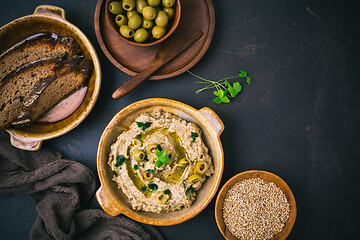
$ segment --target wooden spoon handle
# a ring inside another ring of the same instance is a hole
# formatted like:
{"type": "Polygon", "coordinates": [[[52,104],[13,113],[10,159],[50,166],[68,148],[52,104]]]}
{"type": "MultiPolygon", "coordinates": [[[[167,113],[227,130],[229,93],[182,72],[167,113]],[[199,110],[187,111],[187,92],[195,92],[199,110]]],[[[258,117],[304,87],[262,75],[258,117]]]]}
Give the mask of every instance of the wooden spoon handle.
{"type": "Polygon", "coordinates": [[[157,70],[166,63],[183,51],[204,34],[200,31],[196,30],[189,32],[179,32],[171,37],[166,44],[161,46],[152,62],[146,69],[124,83],[112,94],[113,99],[118,99],[122,97],[127,94],[148,78],[157,70]]]}
{"type": "Polygon", "coordinates": [[[153,74],[156,70],[160,68],[162,64],[158,64],[154,61],[153,63],[148,66],[145,70],[139,73],[125,82],[116,90],[114,92],[111,97],[114,99],[118,99],[124,96],[130,92],[153,74]]]}

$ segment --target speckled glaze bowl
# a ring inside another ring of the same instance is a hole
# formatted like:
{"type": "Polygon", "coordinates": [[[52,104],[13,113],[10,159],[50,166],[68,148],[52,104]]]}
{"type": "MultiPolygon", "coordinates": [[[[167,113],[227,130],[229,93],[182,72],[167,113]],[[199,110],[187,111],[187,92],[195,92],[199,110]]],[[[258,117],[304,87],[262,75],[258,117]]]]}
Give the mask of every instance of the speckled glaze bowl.
{"type": "Polygon", "coordinates": [[[106,213],[112,216],[123,214],[137,221],[148,224],[163,226],[172,225],[180,223],[190,219],[198,214],[207,206],[214,196],[218,188],[222,176],[224,161],[223,151],[220,139],[220,135],[224,129],[224,125],[217,115],[210,109],[206,107],[198,110],[180,102],[172,100],[159,98],[141,100],[126,107],[116,114],[104,130],[99,143],[97,157],[97,168],[101,186],[96,193],[96,197],[99,203],[106,213]],[[164,110],[172,113],[187,121],[196,123],[202,129],[204,142],[209,149],[209,153],[213,160],[215,172],[211,177],[206,180],[202,188],[198,191],[197,198],[189,209],[183,209],[178,211],[162,213],[153,213],[133,210],[128,202],[127,198],[112,180],[112,170],[107,164],[110,152],[110,147],[116,140],[119,134],[127,130],[129,126],[139,114],[152,110],[159,107],[164,110]]]}
{"type": "Polygon", "coordinates": [[[226,182],[219,192],[216,200],[215,211],[215,216],[218,228],[226,240],[235,240],[239,239],[232,235],[230,231],[226,227],[223,218],[223,202],[228,191],[234,184],[242,180],[252,178],[260,178],[268,182],[272,182],[282,190],[286,196],[290,206],[290,214],[289,218],[281,232],[274,236],[273,240],[283,240],[287,238],[290,233],[292,229],[296,219],[297,211],[295,199],[293,194],[286,182],[276,175],[272,173],[264,171],[256,170],[251,170],[240,173],[236,175],[226,182]]]}
{"type": "Polygon", "coordinates": [[[64,134],[71,130],[81,123],[90,112],[96,101],[100,90],[101,80],[101,73],[99,60],[94,48],[88,39],[77,27],[65,20],[65,11],[61,8],[49,5],[40,5],[35,10],[33,14],[19,18],[7,24],[0,28],[0,52],[2,52],[24,39],[37,33],[46,32],[70,36],[76,40],[80,46],[85,57],[92,60],[94,68],[92,73],[88,81],[86,94],[78,108],[69,116],[59,121],[50,123],[42,123],[36,122],[27,128],[15,129],[11,128],[6,130],[10,135],[11,144],[16,147],[25,150],[36,150],[40,148],[43,140],[54,138],[64,134]]]}

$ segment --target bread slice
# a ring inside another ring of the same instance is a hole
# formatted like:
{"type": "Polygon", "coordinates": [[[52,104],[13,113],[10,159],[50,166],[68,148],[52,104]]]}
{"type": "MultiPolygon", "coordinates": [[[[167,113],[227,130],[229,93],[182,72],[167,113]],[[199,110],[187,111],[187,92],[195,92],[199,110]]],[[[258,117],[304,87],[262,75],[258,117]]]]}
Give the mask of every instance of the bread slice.
{"type": "Polygon", "coordinates": [[[6,75],[17,69],[25,64],[30,64],[39,61],[50,59],[64,59],[69,56],[80,53],[81,51],[80,47],[72,37],[66,36],[59,36],[55,34],[45,33],[40,33],[32,36],[18,43],[0,55],[0,83],[6,76],[6,75]]]}
{"type": "Polygon", "coordinates": [[[21,111],[23,104],[23,100],[39,80],[44,78],[52,74],[54,68],[60,63],[53,60],[47,60],[45,61],[39,61],[31,64],[27,64],[17,70],[12,72],[5,77],[0,83],[0,130],[10,125],[17,118],[21,111]]]}
{"type": "Polygon", "coordinates": [[[20,114],[16,120],[11,124],[15,127],[22,127],[32,123],[43,114],[49,110],[61,100],[84,84],[85,80],[89,77],[92,72],[92,61],[86,59],[82,56],[74,56],[68,60],[70,61],[65,62],[55,69],[55,71],[50,75],[37,81],[31,91],[27,95],[24,100],[23,106],[20,114]]]}

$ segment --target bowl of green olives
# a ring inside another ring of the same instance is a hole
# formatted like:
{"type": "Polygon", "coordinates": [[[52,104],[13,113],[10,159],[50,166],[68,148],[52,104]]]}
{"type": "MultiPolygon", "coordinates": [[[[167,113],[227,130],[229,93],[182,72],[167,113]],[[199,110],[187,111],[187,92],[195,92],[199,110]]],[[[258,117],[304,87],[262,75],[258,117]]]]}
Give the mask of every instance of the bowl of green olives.
{"type": "Polygon", "coordinates": [[[167,38],[174,32],[178,25],[180,20],[181,10],[180,0],[107,0],[105,8],[105,19],[119,38],[127,43],[137,46],[151,46],[159,43],[163,41],[167,38]]]}

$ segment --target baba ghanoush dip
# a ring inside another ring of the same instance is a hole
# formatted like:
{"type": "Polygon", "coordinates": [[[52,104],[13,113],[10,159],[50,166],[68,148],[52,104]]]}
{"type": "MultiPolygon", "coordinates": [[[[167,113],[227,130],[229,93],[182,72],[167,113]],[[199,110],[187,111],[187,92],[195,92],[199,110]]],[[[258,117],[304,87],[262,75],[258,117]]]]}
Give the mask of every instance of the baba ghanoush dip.
{"type": "Polygon", "coordinates": [[[212,160],[208,153],[208,149],[205,145],[201,137],[202,131],[196,124],[186,121],[171,113],[163,111],[162,109],[156,109],[151,112],[141,113],[130,126],[128,130],[119,135],[116,142],[112,145],[108,163],[113,171],[113,179],[127,197],[133,209],[156,213],[173,211],[185,208],[189,208],[196,197],[196,193],[202,186],[207,177],[210,177],[214,171],[212,160]]]}

